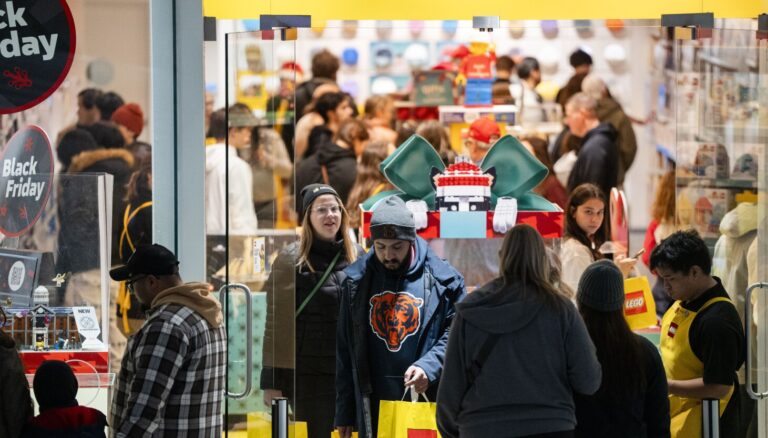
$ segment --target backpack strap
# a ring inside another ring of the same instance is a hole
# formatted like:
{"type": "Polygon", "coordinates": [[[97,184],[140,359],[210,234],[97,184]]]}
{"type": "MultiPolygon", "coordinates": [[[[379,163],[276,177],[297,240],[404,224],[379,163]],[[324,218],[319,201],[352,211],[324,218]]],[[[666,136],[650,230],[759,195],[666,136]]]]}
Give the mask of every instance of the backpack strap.
{"type": "Polygon", "coordinates": [[[146,201],[137,207],[136,210],[131,211],[131,206],[132,205],[128,204],[124,213],[123,222],[123,230],[120,237],[118,251],[122,255],[124,243],[126,241],[129,247],[132,254],[135,250],[135,246],[128,230],[128,225],[135,217],[140,211],[151,206],[153,201],[146,201]]]}
{"type": "Polygon", "coordinates": [[[330,181],[327,166],[323,164],[320,165],[321,170],[322,178],[324,184],[329,185],[330,185],[330,181]]]}
{"type": "Polygon", "coordinates": [[[465,371],[467,383],[467,393],[474,384],[481,371],[484,364],[502,335],[498,334],[490,334],[483,343],[478,353],[475,357],[470,365],[465,371]]]}

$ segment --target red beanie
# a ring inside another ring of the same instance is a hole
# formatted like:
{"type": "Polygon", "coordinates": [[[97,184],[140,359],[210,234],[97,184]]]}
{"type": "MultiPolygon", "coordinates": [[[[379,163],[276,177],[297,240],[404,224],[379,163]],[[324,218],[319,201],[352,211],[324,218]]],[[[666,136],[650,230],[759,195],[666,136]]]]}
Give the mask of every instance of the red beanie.
{"type": "Polygon", "coordinates": [[[124,126],[134,133],[138,137],[142,132],[144,124],[144,116],[141,107],[135,103],[129,103],[121,106],[112,114],[111,121],[124,126]]]}

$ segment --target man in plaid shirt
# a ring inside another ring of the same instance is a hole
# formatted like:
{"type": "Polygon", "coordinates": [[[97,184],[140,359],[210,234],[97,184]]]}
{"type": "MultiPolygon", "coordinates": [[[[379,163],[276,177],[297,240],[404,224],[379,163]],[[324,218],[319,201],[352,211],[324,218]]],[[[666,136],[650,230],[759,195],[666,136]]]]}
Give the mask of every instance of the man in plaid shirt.
{"type": "Polygon", "coordinates": [[[109,274],[114,281],[126,281],[129,289],[141,303],[150,306],[147,320],[139,331],[129,340],[117,381],[111,413],[110,424],[116,437],[220,437],[222,428],[222,405],[224,400],[226,361],[226,335],[220,303],[211,296],[208,285],[203,283],[183,283],[178,272],[178,261],[175,255],[164,247],[156,244],[139,246],[126,264],[112,269],[109,274]]]}

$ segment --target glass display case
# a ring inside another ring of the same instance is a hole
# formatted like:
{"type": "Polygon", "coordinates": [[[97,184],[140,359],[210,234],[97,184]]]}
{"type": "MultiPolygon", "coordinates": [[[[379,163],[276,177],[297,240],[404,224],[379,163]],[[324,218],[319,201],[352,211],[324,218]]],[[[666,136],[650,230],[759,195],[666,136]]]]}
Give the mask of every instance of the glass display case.
{"type": "MultiPolygon", "coordinates": [[[[766,295],[755,293],[751,300],[747,292],[749,285],[766,280],[766,174],[768,130],[766,58],[768,47],[764,35],[754,30],[755,21],[718,20],[714,29],[671,28],[667,45],[664,78],[659,87],[659,100],[668,104],[673,122],[674,154],[676,165],[676,226],[683,229],[694,228],[703,237],[713,255],[712,274],[720,278],[745,325],[748,353],[746,368],[739,371],[739,381],[754,400],[765,398],[768,358],[766,344],[768,337],[766,295]]],[[[767,434],[766,421],[768,412],[764,403],[756,403],[757,422],[752,425],[761,437],[767,434]]],[[[753,401],[746,397],[741,409],[751,409],[753,401]]]]}
{"type": "MultiPolygon", "coordinates": [[[[51,185],[48,199],[35,205],[27,204],[23,208],[38,208],[35,220],[29,222],[19,234],[4,226],[0,254],[0,303],[6,316],[3,331],[15,340],[30,387],[38,366],[47,360],[63,360],[71,366],[78,380],[80,403],[107,412],[109,405],[109,389],[112,385],[125,341],[115,327],[115,318],[110,307],[110,283],[108,273],[111,262],[112,208],[112,176],[103,174],[38,174],[34,178],[51,185]]],[[[0,211],[14,201],[4,189],[0,211]]],[[[0,179],[0,186],[6,187],[13,183],[13,176],[5,176],[0,179]]],[[[6,144],[5,151],[13,147],[6,144]]]]}
{"type": "MultiPolygon", "coordinates": [[[[666,85],[673,95],[675,117],[677,209],[678,226],[695,228],[707,242],[712,252],[728,230],[728,216],[737,206],[757,203],[758,170],[763,169],[760,162],[765,152],[765,128],[759,120],[758,87],[759,83],[757,39],[754,31],[733,29],[714,29],[710,37],[676,40],[672,53],[675,69],[668,74],[669,81],[666,85]]],[[[750,231],[756,234],[756,229],[753,225],[750,231]]],[[[754,208],[749,214],[756,214],[754,208]]]]}

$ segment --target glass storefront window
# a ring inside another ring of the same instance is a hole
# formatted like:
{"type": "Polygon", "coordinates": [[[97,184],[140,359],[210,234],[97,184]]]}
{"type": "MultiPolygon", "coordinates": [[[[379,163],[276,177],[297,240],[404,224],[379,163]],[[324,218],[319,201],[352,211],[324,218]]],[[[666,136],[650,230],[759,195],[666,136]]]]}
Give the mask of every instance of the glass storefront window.
{"type": "Polygon", "coordinates": [[[3,152],[1,217],[19,216],[28,226],[19,234],[3,223],[0,244],[0,277],[12,280],[20,274],[27,279],[21,286],[5,280],[0,287],[0,304],[9,318],[3,330],[15,339],[30,386],[37,367],[46,359],[67,360],[79,379],[79,403],[108,413],[113,382],[125,348],[125,333],[137,330],[143,315],[135,302],[129,318],[116,317],[117,302],[125,296],[125,287],[109,279],[109,268],[124,261],[137,244],[152,242],[151,202],[151,163],[152,125],[149,2],[96,2],[84,0],[70,0],[38,7],[29,2],[6,2],[15,12],[2,18],[15,22],[0,32],[4,62],[0,68],[0,93],[7,104],[34,91],[44,77],[57,74],[60,56],[68,59],[63,30],[54,23],[65,22],[74,42],[68,70],[50,94],[19,111],[4,111],[0,118],[0,148],[3,152]],[[50,153],[26,143],[20,153],[13,156],[13,142],[30,130],[43,133],[50,144],[50,153]],[[28,69],[25,56],[31,49],[26,23],[41,23],[36,27],[42,63],[28,69]],[[46,180],[50,190],[38,198],[31,186],[46,180]],[[71,21],[56,8],[65,4],[71,13],[71,21]],[[19,201],[41,204],[40,213],[32,213],[32,204],[19,201]],[[41,10],[58,11],[52,16],[39,16],[41,10]],[[78,318],[78,309],[85,309],[86,318],[78,318]],[[16,53],[14,35],[20,39],[16,53]]]}

